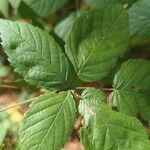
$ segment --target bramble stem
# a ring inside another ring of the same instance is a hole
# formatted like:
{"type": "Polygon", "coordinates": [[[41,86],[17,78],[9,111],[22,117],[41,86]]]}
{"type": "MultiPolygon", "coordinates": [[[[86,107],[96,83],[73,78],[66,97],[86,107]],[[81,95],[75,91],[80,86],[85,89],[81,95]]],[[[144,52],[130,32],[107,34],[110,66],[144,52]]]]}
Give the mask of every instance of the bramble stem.
{"type": "Polygon", "coordinates": [[[11,105],[0,110],[0,112],[5,111],[14,107],[16,107],[27,103],[31,102],[37,98],[35,97],[36,98],[29,99],[25,101],[15,104],[11,105]]]}

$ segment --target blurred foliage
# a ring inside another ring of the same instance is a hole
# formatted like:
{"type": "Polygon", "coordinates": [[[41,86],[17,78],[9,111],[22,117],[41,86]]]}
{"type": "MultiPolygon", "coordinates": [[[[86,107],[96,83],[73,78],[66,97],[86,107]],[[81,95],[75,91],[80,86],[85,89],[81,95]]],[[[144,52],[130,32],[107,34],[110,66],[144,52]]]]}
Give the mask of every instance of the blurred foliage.
{"type": "Polygon", "coordinates": [[[0,112],[0,145],[2,145],[4,139],[10,126],[10,120],[8,115],[4,112],[0,112]]]}

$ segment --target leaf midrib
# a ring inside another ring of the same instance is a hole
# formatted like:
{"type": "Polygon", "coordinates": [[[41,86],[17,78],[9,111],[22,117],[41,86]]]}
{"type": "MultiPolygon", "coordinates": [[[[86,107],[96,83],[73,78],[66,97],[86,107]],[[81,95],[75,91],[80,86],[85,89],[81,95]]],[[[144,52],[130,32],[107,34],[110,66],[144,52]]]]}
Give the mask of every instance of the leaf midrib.
{"type": "Polygon", "coordinates": [[[57,118],[59,114],[63,108],[64,104],[65,106],[66,101],[68,101],[67,96],[68,98],[69,93],[67,93],[67,95],[59,110],[54,120],[50,126],[50,127],[47,132],[46,134],[40,143],[37,148],[37,150],[41,150],[39,149],[41,145],[50,131],[54,124],[57,119],[57,118]]]}

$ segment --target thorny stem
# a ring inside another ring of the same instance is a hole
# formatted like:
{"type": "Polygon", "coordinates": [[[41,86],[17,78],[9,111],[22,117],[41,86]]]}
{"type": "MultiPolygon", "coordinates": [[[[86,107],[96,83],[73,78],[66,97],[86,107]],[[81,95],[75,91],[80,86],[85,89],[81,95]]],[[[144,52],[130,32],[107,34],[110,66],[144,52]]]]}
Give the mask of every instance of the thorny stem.
{"type": "Polygon", "coordinates": [[[0,112],[5,111],[14,107],[16,107],[27,103],[31,102],[37,98],[35,97],[36,98],[29,99],[25,101],[12,105],[11,105],[0,110],[0,112]]]}

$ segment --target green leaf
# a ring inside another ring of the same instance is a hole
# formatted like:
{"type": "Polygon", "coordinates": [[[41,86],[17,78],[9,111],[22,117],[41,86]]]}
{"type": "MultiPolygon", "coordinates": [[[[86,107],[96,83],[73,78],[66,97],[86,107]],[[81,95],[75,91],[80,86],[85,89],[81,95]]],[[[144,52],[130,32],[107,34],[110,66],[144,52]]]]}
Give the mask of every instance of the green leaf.
{"type": "Polygon", "coordinates": [[[105,94],[101,91],[98,89],[94,88],[90,87],[92,88],[87,88],[83,91],[81,95],[82,101],[87,101],[93,105],[100,105],[103,101],[104,103],[105,98],[105,94]]]}
{"type": "Polygon", "coordinates": [[[19,133],[19,146],[21,150],[60,150],[61,148],[67,140],[73,129],[76,117],[76,107],[75,102],[72,95],[71,95],[70,91],[66,92],[62,92],[58,94],[53,92],[49,92],[45,94],[42,95],[38,98],[31,104],[29,109],[22,122],[19,133]]]}
{"type": "Polygon", "coordinates": [[[75,69],[76,72],[81,80],[90,82],[99,80],[106,76],[112,69],[115,65],[118,57],[123,54],[127,47],[128,41],[128,17],[126,12],[123,7],[119,5],[117,5],[110,7],[104,7],[100,9],[94,10],[90,10],[78,17],[74,23],[73,26],[66,39],[66,52],[75,69]]]}
{"type": "Polygon", "coordinates": [[[38,28],[28,24],[20,23],[4,20],[1,19],[0,22],[1,26],[0,27],[0,31],[1,35],[0,36],[2,40],[2,44],[6,52],[9,57],[9,60],[15,68],[16,72],[17,72],[24,76],[25,80],[30,83],[30,84],[49,89],[51,87],[59,87],[61,88],[67,84],[70,72],[70,64],[67,59],[63,53],[61,48],[53,38],[47,33],[38,28]]]}
{"type": "Polygon", "coordinates": [[[96,8],[99,7],[97,8],[108,5],[116,4],[120,2],[120,0],[84,0],[85,2],[86,3],[90,6],[94,8],[96,8]]]}
{"type": "Polygon", "coordinates": [[[7,18],[9,15],[9,7],[8,0],[0,0],[0,13],[2,13],[2,15],[3,15],[7,18]]]}
{"type": "Polygon", "coordinates": [[[0,78],[6,77],[10,72],[10,67],[8,66],[1,66],[0,64],[0,78]]]}
{"type": "Polygon", "coordinates": [[[136,118],[128,116],[125,115],[111,110],[106,105],[102,104],[101,104],[93,116],[91,116],[89,122],[88,126],[83,126],[80,131],[80,133],[81,141],[84,146],[85,150],[96,150],[100,149],[125,150],[132,150],[137,149],[141,150],[146,150],[150,149],[150,145],[146,131],[142,125],[136,118]]]}
{"type": "Polygon", "coordinates": [[[57,10],[61,8],[64,4],[66,4],[67,1],[70,1],[68,0],[37,0],[39,1],[35,0],[23,0],[23,2],[29,6],[35,13],[42,17],[44,17],[56,12],[57,10]]]}
{"type": "Polygon", "coordinates": [[[141,39],[144,42],[145,41],[149,42],[150,40],[150,1],[148,0],[140,0],[131,7],[128,12],[129,14],[129,23],[130,35],[132,40],[136,40],[135,39],[140,41],[141,39]]]}
{"type": "Polygon", "coordinates": [[[103,92],[97,89],[93,88],[88,88],[84,90],[81,95],[82,100],[80,101],[79,106],[79,110],[80,114],[81,114],[86,118],[85,121],[86,121],[85,124],[87,125],[89,120],[87,119],[90,118],[92,114],[93,115],[94,112],[97,107],[99,107],[99,106],[103,101],[104,103],[105,97],[105,96],[103,92]]]}
{"type": "Polygon", "coordinates": [[[9,118],[6,113],[0,112],[0,147],[1,149],[1,144],[2,144],[4,140],[8,130],[10,126],[10,122],[9,118]]]}
{"type": "Polygon", "coordinates": [[[112,106],[114,106],[118,108],[118,110],[126,114],[131,115],[137,116],[140,115],[145,119],[148,120],[150,120],[150,100],[149,102],[150,96],[149,92],[150,88],[150,61],[145,60],[141,59],[131,59],[124,63],[121,68],[116,74],[113,83],[113,85],[115,89],[113,93],[111,93],[110,99],[112,106]]]}
{"type": "Polygon", "coordinates": [[[54,31],[54,33],[64,40],[66,39],[67,35],[71,29],[73,25],[73,24],[78,16],[80,16],[82,12],[80,11],[72,13],[70,15],[65,18],[55,26],[54,31]]]}
{"type": "Polygon", "coordinates": [[[18,9],[19,6],[22,0],[9,0],[9,2],[12,6],[14,9],[18,9]]]}
{"type": "Polygon", "coordinates": [[[103,6],[107,6],[115,4],[120,4],[118,3],[124,4],[130,6],[135,2],[138,0],[84,0],[86,4],[92,7],[93,8],[99,8],[103,6]]]}

